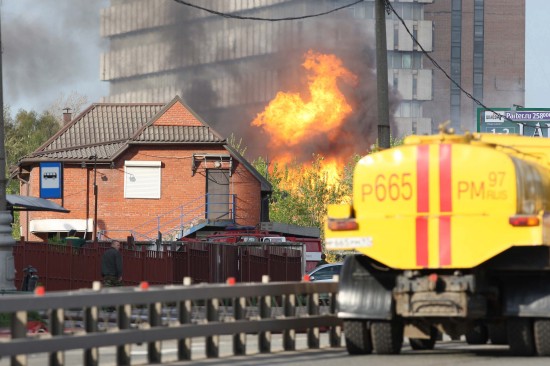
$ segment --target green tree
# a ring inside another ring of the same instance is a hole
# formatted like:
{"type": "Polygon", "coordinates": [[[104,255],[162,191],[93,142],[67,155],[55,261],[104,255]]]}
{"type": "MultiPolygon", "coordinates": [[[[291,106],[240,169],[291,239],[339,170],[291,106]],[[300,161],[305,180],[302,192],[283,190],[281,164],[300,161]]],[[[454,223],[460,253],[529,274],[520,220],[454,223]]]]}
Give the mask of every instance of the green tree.
{"type": "Polygon", "coordinates": [[[241,155],[244,157],[247,149],[247,147],[243,145],[242,138],[241,139],[240,137],[238,142],[237,139],[235,135],[231,134],[227,140],[227,143],[233,148],[241,155]]]}
{"type": "Polygon", "coordinates": [[[284,189],[283,183],[287,178],[289,174],[289,170],[286,166],[281,169],[280,165],[276,163],[273,166],[270,173],[269,164],[264,158],[260,157],[253,162],[253,166],[272,184],[272,190],[270,202],[270,220],[285,223],[290,223],[289,213],[291,209],[287,206],[291,205],[291,196],[288,190],[284,189]]]}
{"type": "Polygon", "coordinates": [[[341,202],[349,189],[343,185],[341,178],[333,183],[322,169],[324,158],[319,155],[315,155],[311,164],[302,165],[297,163],[281,166],[276,162],[270,170],[265,160],[261,158],[257,159],[253,164],[258,171],[266,177],[273,187],[270,208],[270,219],[277,222],[290,223],[298,225],[318,227],[322,229],[327,204],[341,202]]]}
{"type": "Polygon", "coordinates": [[[342,201],[349,203],[351,203],[352,190],[353,186],[353,175],[355,166],[362,156],[357,154],[352,156],[350,160],[344,167],[341,174],[340,179],[340,186],[342,190],[342,201]]]}
{"type": "MultiPolygon", "coordinates": [[[[33,111],[20,110],[14,119],[10,116],[5,114],[5,136],[6,158],[7,170],[8,174],[16,165],[21,158],[31,153],[44,143],[47,139],[54,135],[60,128],[60,126],[56,118],[47,112],[40,115],[33,111]]],[[[8,193],[19,193],[18,181],[10,181],[7,188],[8,193]]]]}
{"type": "MultiPolygon", "coordinates": [[[[5,131],[6,173],[9,177],[13,169],[15,169],[18,161],[23,157],[33,152],[61,128],[56,118],[47,112],[40,115],[33,111],[29,112],[20,109],[14,120],[11,116],[9,109],[4,111],[5,131]]],[[[6,189],[6,193],[11,194],[19,194],[19,183],[17,179],[9,180],[6,189]]],[[[17,211],[14,214],[13,237],[19,238],[19,215],[17,211]]]]}

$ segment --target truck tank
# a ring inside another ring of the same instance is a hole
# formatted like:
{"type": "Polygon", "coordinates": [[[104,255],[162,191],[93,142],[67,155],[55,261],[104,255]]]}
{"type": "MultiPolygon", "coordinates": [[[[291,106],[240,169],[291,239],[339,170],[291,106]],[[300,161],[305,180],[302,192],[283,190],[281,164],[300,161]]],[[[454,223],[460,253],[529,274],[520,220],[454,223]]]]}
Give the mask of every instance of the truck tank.
{"type": "Polygon", "coordinates": [[[469,344],[508,344],[514,354],[550,356],[550,165],[550,140],[535,137],[483,134],[454,135],[442,133],[434,136],[409,136],[401,146],[367,155],[358,162],[354,171],[352,204],[329,205],[325,227],[326,247],[333,250],[354,250],[361,254],[347,257],[340,277],[339,317],[343,318],[348,353],[399,353],[405,335],[414,349],[429,349],[434,347],[438,334],[445,333],[455,340],[464,335],[469,344]]]}

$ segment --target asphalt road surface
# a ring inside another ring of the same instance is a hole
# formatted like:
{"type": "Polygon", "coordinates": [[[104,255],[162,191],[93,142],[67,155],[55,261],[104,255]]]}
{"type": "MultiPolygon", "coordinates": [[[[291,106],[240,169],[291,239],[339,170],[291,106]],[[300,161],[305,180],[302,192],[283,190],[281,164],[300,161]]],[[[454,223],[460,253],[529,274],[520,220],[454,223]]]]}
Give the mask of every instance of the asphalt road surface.
{"type": "MultiPolygon", "coordinates": [[[[204,355],[204,339],[193,339],[192,348],[193,361],[176,362],[177,354],[176,343],[172,341],[164,342],[162,348],[162,356],[163,364],[172,365],[190,365],[213,366],[231,365],[260,366],[335,366],[339,365],[352,366],[398,366],[402,365],[411,366],[452,366],[456,365],[511,366],[550,365],[550,358],[532,357],[514,357],[510,355],[507,346],[470,346],[460,341],[444,341],[437,343],[435,349],[431,351],[412,351],[406,340],[401,355],[383,356],[374,355],[358,356],[349,356],[344,347],[336,348],[328,348],[328,338],[326,334],[321,334],[321,348],[316,350],[308,350],[306,344],[306,337],[302,334],[297,334],[297,347],[300,351],[286,352],[282,350],[281,339],[280,335],[273,335],[272,342],[272,354],[259,354],[255,335],[247,335],[247,356],[232,356],[232,342],[230,336],[221,336],[220,341],[220,358],[214,359],[207,359],[204,355]]],[[[132,365],[147,365],[146,345],[133,345],[132,350],[132,365]]],[[[100,348],[100,365],[115,365],[115,356],[116,352],[114,347],[100,348]]],[[[71,366],[82,365],[82,351],[68,351],[65,355],[65,364],[71,366]]],[[[34,354],[28,356],[28,365],[42,366],[48,364],[48,356],[44,354],[34,354]]],[[[4,357],[0,362],[0,366],[9,366],[9,358],[4,357]]]]}

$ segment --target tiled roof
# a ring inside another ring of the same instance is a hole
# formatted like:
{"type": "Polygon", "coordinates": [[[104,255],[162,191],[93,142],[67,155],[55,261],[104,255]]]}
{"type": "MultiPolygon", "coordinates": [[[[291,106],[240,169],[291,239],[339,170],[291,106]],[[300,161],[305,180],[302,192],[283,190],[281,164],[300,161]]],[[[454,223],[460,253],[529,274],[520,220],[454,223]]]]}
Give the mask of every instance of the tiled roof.
{"type": "Polygon", "coordinates": [[[88,160],[93,156],[97,156],[98,161],[111,161],[132,143],[216,143],[221,144],[226,141],[197,116],[192,113],[178,96],[168,104],[151,103],[147,104],[110,104],[104,103],[92,105],[68,124],[63,127],[60,131],[34,152],[21,159],[19,163],[25,163],[54,160],[59,161],[79,161],[88,160]],[[164,112],[177,102],[182,103],[187,112],[187,118],[195,118],[195,125],[156,125],[152,123],[164,112]]]}
{"type": "Polygon", "coordinates": [[[126,147],[126,142],[120,142],[116,143],[108,143],[100,145],[88,146],[58,150],[52,150],[38,151],[26,157],[25,159],[40,160],[49,161],[54,160],[58,161],[65,160],[76,160],[80,161],[89,160],[89,157],[96,155],[98,160],[110,160],[112,156],[126,147]]]}
{"type": "Polygon", "coordinates": [[[204,126],[162,126],[150,125],[144,129],[142,133],[135,138],[134,141],[145,142],[196,143],[220,143],[224,141],[208,127],[204,126]]]}

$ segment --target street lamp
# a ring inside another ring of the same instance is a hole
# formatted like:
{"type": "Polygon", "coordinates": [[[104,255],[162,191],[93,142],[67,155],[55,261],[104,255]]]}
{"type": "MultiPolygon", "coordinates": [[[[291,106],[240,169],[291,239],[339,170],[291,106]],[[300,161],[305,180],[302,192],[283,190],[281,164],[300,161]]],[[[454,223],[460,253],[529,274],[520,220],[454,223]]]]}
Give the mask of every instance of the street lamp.
{"type": "Polygon", "coordinates": [[[97,223],[98,201],[98,196],[97,175],[97,155],[94,155],[89,158],[94,160],[94,167],[93,165],[94,173],[93,191],[94,195],[94,220],[93,239],[94,243],[97,243],[97,223]]]}

